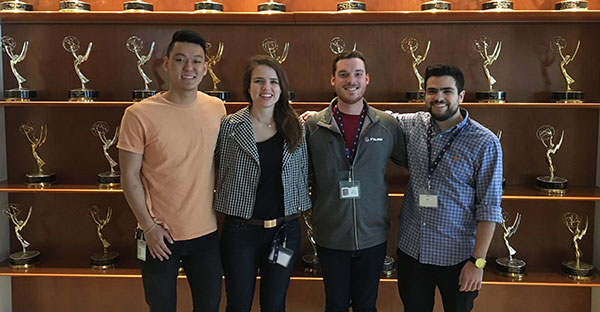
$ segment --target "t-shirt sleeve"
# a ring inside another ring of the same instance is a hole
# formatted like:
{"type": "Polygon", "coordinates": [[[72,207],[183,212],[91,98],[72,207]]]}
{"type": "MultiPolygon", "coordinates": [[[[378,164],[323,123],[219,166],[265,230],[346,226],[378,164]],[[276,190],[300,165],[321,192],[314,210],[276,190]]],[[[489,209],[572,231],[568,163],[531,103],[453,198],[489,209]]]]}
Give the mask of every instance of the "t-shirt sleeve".
{"type": "Polygon", "coordinates": [[[138,154],[143,154],[144,152],[146,139],[143,125],[140,121],[138,117],[128,108],[125,112],[122,119],[120,127],[119,137],[117,147],[120,149],[138,154]]]}

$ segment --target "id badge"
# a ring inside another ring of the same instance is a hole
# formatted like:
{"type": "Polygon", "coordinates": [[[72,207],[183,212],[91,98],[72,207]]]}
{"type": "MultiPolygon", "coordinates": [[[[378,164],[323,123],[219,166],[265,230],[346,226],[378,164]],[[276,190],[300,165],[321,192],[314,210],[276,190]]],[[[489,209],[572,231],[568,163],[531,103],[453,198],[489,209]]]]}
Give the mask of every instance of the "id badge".
{"type": "Polygon", "coordinates": [[[268,259],[271,263],[275,263],[287,268],[289,264],[294,253],[294,251],[290,249],[283,246],[278,246],[278,249],[272,248],[270,253],[268,257],[268,259]],[[277,253],[276,257],[275,253],[277,253]]]}
{"type": "Polygon", "coordinates": [[[342,199],[359,199],[360,197],[360,181],[356,180],[352,180],[354,181],[340,181],[339,184],[339,198],[342,199]]]}
{"type": "Polygon", "coordinates": [[[137,239],[137,259],[138,259],[142,261],[146,261],[146,241],[142,239],[137,239]]]}
{"type": "Polygon", "coordinates": [[[438,206],[438,196],[436,192],[432,190],[422,190],[419,194],[419,205],[420,207],[429,208],[437,208],[438,206]]]}

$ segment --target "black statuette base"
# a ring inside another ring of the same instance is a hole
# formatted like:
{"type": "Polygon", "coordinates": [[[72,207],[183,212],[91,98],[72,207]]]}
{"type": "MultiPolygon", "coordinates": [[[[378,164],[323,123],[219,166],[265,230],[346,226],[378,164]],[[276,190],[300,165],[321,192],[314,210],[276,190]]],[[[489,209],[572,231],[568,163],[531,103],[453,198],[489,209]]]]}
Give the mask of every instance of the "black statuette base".
{"type": "Polygon", "coordinates": [[[584,93],[581,91],[559,91],[555,92],[552,92],[552,100],[558,103],[582,103],[584,99],[584,93]]]}
{"type": "Polygon", "coordinates": [[[145,12],[152,12],[153,10],[153,4],[145,2],[139,1],[127,1],[129,2],[124,2],[123,7],[124,7],[124,11],[145,12]]]}
{"type": "Polygon", "coordinates": [[[56,174],[54,173],[42,173],[37,172],[33,173],[29,173],[25,175],[26,177],[26,182],[29,184],[43,183],[44,184],[51,184],[55,182],[56,180],[56,174]]]}
{"type": "Polygon", "coordinates": [[[410,92],[406,92],[406,97],[408,102],[424,102],[425,96],[425,95],[424,91],[414,91],[410,92]]]}
{"type": "Polygon", "coordinates": [[[312,254],[307,254],[302,257],[302,260],[305,274],[306,273],[318,274],[321,270],[318,258],[316,255],[312,254]]]}
{"type": "Polygon", "coordinates": [[[562,1],[555,4],[555,10],[566,10],[575,11],[584,10],[588,10],[588,2],[586,1],[579,0],[571,1],[573,0],[568,0],[566,1],[562,1]]]}
{"type": "Polygon", "coordinates": [[[267,3],[262,3],[258,5],[258,12],[272,13],[281,12],[286,12],[286,6],[283,4],[272,2],[265,2],[267,3]]]}
{"type": "Polygon", "coordinates": [[[91,11],[91,7],[88,3],[80,1],[73,1],[67,0],[65,1],[61,1],[59,4],[59,11],[72,12],[86,12],[91,11]]]}
{"type": "Polygon", "coordinates": [[[143,89],[145,90],[134,90],[132,93],[132,97],[133,101],[140,101],[144,99],[148,98],[158,93],[158,91],[154,90],[147,90],[143,89]]]}
{"type": "Polygon", "coordinates": [[[366,11],[366,3],[358,1],[345,1],[337,4],[337,11],[353,12],[366,11]]]}
{"type": "Polygon", "coordinates": [[[208,1],[205,1],[201,2],[196,2],[194,6],[195,11],[206,12],[223,12],[224,6],[223,8],[223,4],[208,1]]]}
{"type": "Polygon", "coordinates": [[[20,12],[33,11],[33,6],[30,4],[20,1],[5,1],[0,3],[0,11],[11,12],[20,12]]]}
{"type": "Polygon", "coordinates": [[[229,93],[228,91],[224,91],[212,90],[210,91],[205,91],[205,93],[211,96],[217,97],[223,101],[226,101],[229,97],[229,93]]]}
{"type": "Polygon", "coordinates": [[[105,270],[114,268],[116,263],[119,263],[120,257],[119,252],[109,251],[105,253],[105,252],[96,253],[90,256],[91,263],[91,267],[94,269],[105,270]]]}
{"type": "Polygon", "coordinates": [[[74,89],[69,91],[69,101],[74,102],[91,102],[97,99],[99,95],[99,92],[95,90],[89,89],[83,89],[79,88],[81,89],[74,89]]]}
{"type": "Polygon", "coordinates": [[[497,273],[503,276],[508,277],[515,279],[521,280],[526,274],[526,265],[525,261],[518,259],[514,258],[510,259],[509,257],[504,257],[496,259],[495,264],[495,269],[497,273]]]}
{"type": "Polygon", "coordinates": [[[446,11],[451,10],[451,4],[450,2],[442,1],[432,1],[424,3],[421,6],[421,10],[424,11],[446,11]]]}
{"type": "Polygon", "coordinates": [[[120,172],[118,171],[113,172],[107,171],[108,172],[99,173],[97,176],[97,180],[99,184],[112,184],[112,185],[121,183],[120,182],[120,172]]]}
{"type": "Polygon", "coordinates": [[[561,267],[561,272],[571,278],[576,280],[585,281],[593,279],[594,275],[594,269],[593,265],[582,262],[580,262],[578,267],[576,260],[571,260],[569,261],[563,261],[561,267]]]}
{"type": "Polygon", "coordinates": [[[513,10],[513,2],[511,1],[501,0],[498,0],[494,1],[490,1],[482,4],[482,10],[513,10]]]}
{"type": "Polygon", "coordinates": [[[37,96],[37,92],[35,90],[21,89],[16,88],[18,89],[5,90],[4,92],[4,96],[7,102],[8,101],[23,102],[28,101],[37,96]]]}
{"type": "Polygon", "coordinates": [[[502,91],[497,91],[491,90],[493,91],[479,91],[475,93],[477,101],[483,103],[505,103],[506,101],[506,92],[502,91]]]}
{"type": "Polygon", "coordinates": [[[9,260],[9,267],[13,269],[26,269],[33,268],[40,260],[40,251],[30,250],[23,252],[17,252],[10,255],[9,260]]]}
{"type": "Polygon", "coordinates": [[[568,185],[568,180],[564,178],[558,177],[551,178],[548,176],[541,176],[536,178],[536,187],[541,191],[549,195],[561,196],[566,194],[568,185]]]}

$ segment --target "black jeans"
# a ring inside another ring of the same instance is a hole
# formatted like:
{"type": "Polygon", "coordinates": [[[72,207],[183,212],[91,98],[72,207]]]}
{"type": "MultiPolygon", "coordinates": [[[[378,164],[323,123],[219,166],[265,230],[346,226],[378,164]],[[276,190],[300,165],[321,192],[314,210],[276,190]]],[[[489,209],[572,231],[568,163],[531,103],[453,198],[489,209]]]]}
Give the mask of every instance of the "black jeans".
{"type": "Polygon", "coordinates": [[[398,290],[406,312],[428,312],[433,311],[436,285],[440,291],[445,312],[468,312],[472,310],[474,301],[478,294],[478,291],[468,292],[463,292],[459,291],[459,276],[462,269],[467,260],[453,266],[438,266],[419,263],[417,260],[397,249],[398,261],[398,290]]]}
{"type": "Polygon", "coordinates": [[[325,248],[321,246],[317,246],[317,251],[322,273],[326,296],[326,312],[335,312],[348,311],[351,305],[354,312],[376,311],[376,304],[379,282],[386,251],[386,242],[376,246],[356,251],[348,251],[325,248]]]}
{"type": "Polygon", "coordinates": [[[222,270],[217,231],[201,237],[183,241],[177,241],[172,244],[165,242],[172,253],[167,260],[153,259],[148,250],[146,252],[146,261],[140,261],[145,298],[151,312],[175,312],[177,301],[177,277],[180,264],[182,264],[190,286],[193,302],[193,311],[218,311],[220,302],[222,285],[222,270]]]}
{"type": "Polygon", "coordinates": [[[271,250],[271,244],[274,236],[281,226],[269,229],[260,226],[247,224],[243,219],[226,216],[221,238],[221,246],[227,298],[227,311],[251,311],[255,290],[257,271],[260,270],[260,301],[261,311],[285,311],[285,302],[288,286],[300,245],[300,229],[298,219],[291,220],[285,224],[286,242],[286,247],[293,250],[294,254],[287,268],[280,265],[269,263],[268,256],[271,250]]]}

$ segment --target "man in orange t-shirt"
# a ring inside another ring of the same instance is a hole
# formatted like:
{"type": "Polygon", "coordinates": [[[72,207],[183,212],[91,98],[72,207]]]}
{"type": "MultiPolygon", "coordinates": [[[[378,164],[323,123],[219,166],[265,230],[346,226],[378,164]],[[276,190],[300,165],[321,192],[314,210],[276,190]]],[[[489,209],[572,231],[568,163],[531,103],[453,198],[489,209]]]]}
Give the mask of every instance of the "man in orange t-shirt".
{"type": "Polygon", "coordinates": [[[118,145],[122,178],[121,183],[127,201],[137,220],[140,231],[138,239],[138,257],[140,261],[146,301],[152,311],[176,311],[176,286],[178,270],[181,262],[190,284],[193,301],[194,311],[218,311],[221,294],[222,272],[218,240],[216,218],[212,206],[214,183],[214,169],[213,156],[221,118],[227,113],[222,101],[197,91],[200,82],[207,72],[207,64],[205,56],[205,40],[197,33],[187,30],[182,30],[175,33],[163,61],[163,68],[170,76],[169,90],[128,107],[122,119],[118,145]]]}

